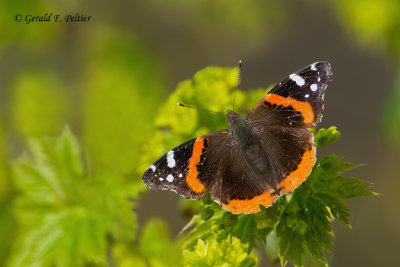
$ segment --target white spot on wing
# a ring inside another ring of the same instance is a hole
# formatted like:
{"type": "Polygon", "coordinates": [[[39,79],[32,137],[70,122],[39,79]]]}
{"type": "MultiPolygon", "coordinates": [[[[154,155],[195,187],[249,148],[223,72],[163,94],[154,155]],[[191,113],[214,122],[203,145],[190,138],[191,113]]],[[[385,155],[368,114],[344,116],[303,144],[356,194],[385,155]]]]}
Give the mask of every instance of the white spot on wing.
{"type": "Polygon", "coordinates": [[[181,174],[179,174],[180,179],[182,177],[184,176],[181,174]]]}
{"type": "Polygon", "coordinates": [[[296,74],[292,74],[288,77],[292,80],[295,81],[297,85],[302,86],[305,84],[305,80],[300,76],[296,74]]]}
{"type": "Polygon", "coordinates": [[[176,162],[174,158],[174,152],[175,151],[171,150],[167,153],[167,163],[168,167],[172,168],[175,167],[176,163],[176,162]]]}
{"type": "Polygon", "coordinates": [[[168,182],[172,182],[174,179],[173,175],[169,174],[166,179],[168,182]]]}
{"type": "Polygon", "coordinates": [[[152,165],[148,168],[151,169],[154,173],[156,169],[156,167],[154,165],[152,165]]]}
{"type": "Polygon", "coordinates": [[[318,87],[318,85],[316,84],[312,84],[310,87],[313,92],[317,91],[318,87]]]}
{"type": "Polygon", "coordinates": [[[305,98],[308,98],[309,96],[309,94],[307,94],[306,93],[305,98]]]}
{"type": "Polygon", "coordinates": [[[320,76],[319,78],[318,76],[318,82],[322,81],[321,80],[320,76]]]}
{"type": "Polygon", "coordinates": [[[311,70],[318,70],[316,68],[316,64],[315,63],[311,65],[311,70]]]}
{"type": "Polygon", "coordinates": [[[160,176],[159,180],[162,181],[165,179],[161,177],[160,176]]]}

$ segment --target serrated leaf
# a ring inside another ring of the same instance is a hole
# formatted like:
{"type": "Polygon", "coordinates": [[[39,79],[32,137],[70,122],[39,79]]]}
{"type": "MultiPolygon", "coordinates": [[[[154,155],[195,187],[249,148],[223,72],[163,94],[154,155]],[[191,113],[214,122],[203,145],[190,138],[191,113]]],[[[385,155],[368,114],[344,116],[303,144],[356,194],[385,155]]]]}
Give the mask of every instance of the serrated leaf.
{"type": "Polygon", "coordinates": [[[279,248],[279,255],[282,265],[285,266],[290,259],[295,266],[302,266],[302,259],[306,252],[306,248],[305,237],[288,227],[284,226],[283,227],[277,226],[277,233],[280,239],[279,248]]]}
{"type": "Polygon", "coordinates": [[[111,239],[117,241],[132,241],[135,235],[136,225],[135,215],[132,211],[134,202],[128,200],[128,196],[134,199],[141,189],[128,181],[125,177],[113,172],[100,172],[93,176],[85,173],[79,145],[75,137],[68,128],[65,128],[60,138],[32,139],[29,146],[30,151],[15,162],[13,170],[15,183],[19,193],[14,204],[15,212],[22,230],[16,244],[12,260],[18,266],[35,266],[39,265],[50,266],[69,266],[84,265],[90,262],[94,263],[105,264],[107,260],[104,251],[111,239]]]}
{"type": "Polygon", "coordinates": [[[18,253],[14,255],[12,262],[14,266],[38,266],[36,265],[47,266],[53,265],[62,266],[72,266],[84,263],[86,261],[96,262],[101,264],[105,264],[105,260],[102,255],[106,245],[100,226],[96,222],[92,220],[91,215],[86,213],[83,209],[69,209],[59,213],[45,215],[42,221],[26,235],[18,253]]]}
{"type": "Polygon", "coordinates": [[[341,160],[341,158],[333,154],[326,156],[319,160],[317,166],[313,170],[313,172],[317,172],[318,175],[322,176],[322,179],[326,179],[334,177],[343,173],[351,169],[361,166],[360,164],[349,162],[345,162],[341,160]]]}
{"type": "Polygon", "coordinates": [[[342,160],[334,155],[329,155],[320,160],[319,164],[315,166],[308,180],[292,194],[292,196],[285,206],[285,210],[277,227],[277,234],[280,240],[280,255],[281,263],[285,264],[290,260],[295,265],[301,266],[302,262],[301,258],[304,256],[307,250],[316,261],[323,265],[328,265],[325,253],[332,251],[332,238],[333,234],[331,226],[331,221],[332,217],[336,218],[350,227],[350,209],[343,201],[361,195],[375,195],[368,189],[368,183],[360,179],[352,178],[347,178],[338,176],[345,171],[358,166],[357,164],[342,161],[342,160]],[[293,240],[301,248],[300,251],[295,251],[290,240],[293,240]]]}
{"type": "Polygon", "coordinates": [[[233,228],[232,234],[240,239],[242,243],[248,243],[249,245],[249,249],[251,249],[258,246],[258,244],[260,240],[258,234],[257,227],[257,223],[253,215],[240,215],[237,222],[233,228]]]}

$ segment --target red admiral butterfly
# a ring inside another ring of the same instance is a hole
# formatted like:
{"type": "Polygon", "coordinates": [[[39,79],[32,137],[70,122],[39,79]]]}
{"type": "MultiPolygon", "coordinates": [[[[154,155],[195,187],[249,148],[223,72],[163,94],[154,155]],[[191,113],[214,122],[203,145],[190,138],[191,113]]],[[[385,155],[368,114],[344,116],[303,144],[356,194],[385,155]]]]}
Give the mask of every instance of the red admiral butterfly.
{"type": "Polygon", "coordinates": [[[313,139],[313,135],[307,128],[314,127],[321,121],[324,105],[324,94],[328,84],[332,79],[331,65],[327,62],[316,62],[292,74],[278,84],[259,102],[244,120],[239,113],[227,109],[227,121],[229,129],[208,134],[186,142],[168,152],[147,169],[143,176],[143,182],[153,190],[172,190],[186,198],[201,199],[209,192],[213,200],[232,213],[239,214],[257,213],[260,209],[259,204],[266,207],[273,204],[278,197],[291,192],[307,179],[316,161],[316,149],[313,139]]]}

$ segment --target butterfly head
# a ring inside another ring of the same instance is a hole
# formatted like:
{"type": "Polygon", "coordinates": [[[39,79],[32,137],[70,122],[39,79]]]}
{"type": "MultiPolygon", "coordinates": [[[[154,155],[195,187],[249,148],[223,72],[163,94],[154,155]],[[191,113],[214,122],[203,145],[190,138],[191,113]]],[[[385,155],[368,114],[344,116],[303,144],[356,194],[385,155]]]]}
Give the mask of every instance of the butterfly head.
{"type": "Polygon", "coordinates": [[[244,120],[239,113],[233,111],[229,109],[227,111],[227,122],[231,128],[234,124],[237,124],[241,122],[242,120],[244,123],[244,120]]]}

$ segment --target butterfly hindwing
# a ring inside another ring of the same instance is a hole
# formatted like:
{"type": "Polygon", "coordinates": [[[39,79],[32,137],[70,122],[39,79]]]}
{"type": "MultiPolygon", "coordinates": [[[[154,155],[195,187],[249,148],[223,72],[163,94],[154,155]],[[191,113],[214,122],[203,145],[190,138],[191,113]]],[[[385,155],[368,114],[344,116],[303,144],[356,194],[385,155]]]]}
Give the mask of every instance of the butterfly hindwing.
{"type": "MultiPolygon", "coordinates": [[[[212,198],[219,203],[225,209],[232,213],[239,214],[254,213],[260,211],[260,205],[267,207],[273,204],[280,195],[292,192],[297,187],[306,180],[314,165],[316,160],[312,133],[305,129],[299,128],[285,128],[273,126],[263,129],[263,133],[259,136],[261,145],[268,159],[268,164],[263,172],[258,172],[247,164],[243,150],[233,147],[224,151],[219,158],[219,167],[214,171],[215,177],[214,181],[210,190],[212,198]]],[[[233,142],[233,140],[228,139],[227,145],[233,142]]],[[[256,131],[259,129],[252,129],[256,131]]]]}
{"type": "Polygon", "coordinates": [[[330,62],[316,62],[290,75],[278,84],[270,91],[265,96],[256,106],[251,112],[248,117],[249,120],[258,121],[264,121],[268,120],[268,124],[274,124],[284,126],[286,125],[291,126],[314,127],[319,123],[322,117],[324,106],[324,96],[328,83],[332,81],[332,75],[330,62]]]}
{"type": "Polygon", "coordinates": [[[220,131],[193,139],[184,143],[168,152],[150,166],[144,174],[142,180],[148,187],[155,191],[162,190],[167,190],[174,191],[187,198],[194,199],[200,199],[204,197],[207,192],[213,177],[209,165],[205,163],[210,152],[217,151],[226,137],[228,131],[220,131]]]}

